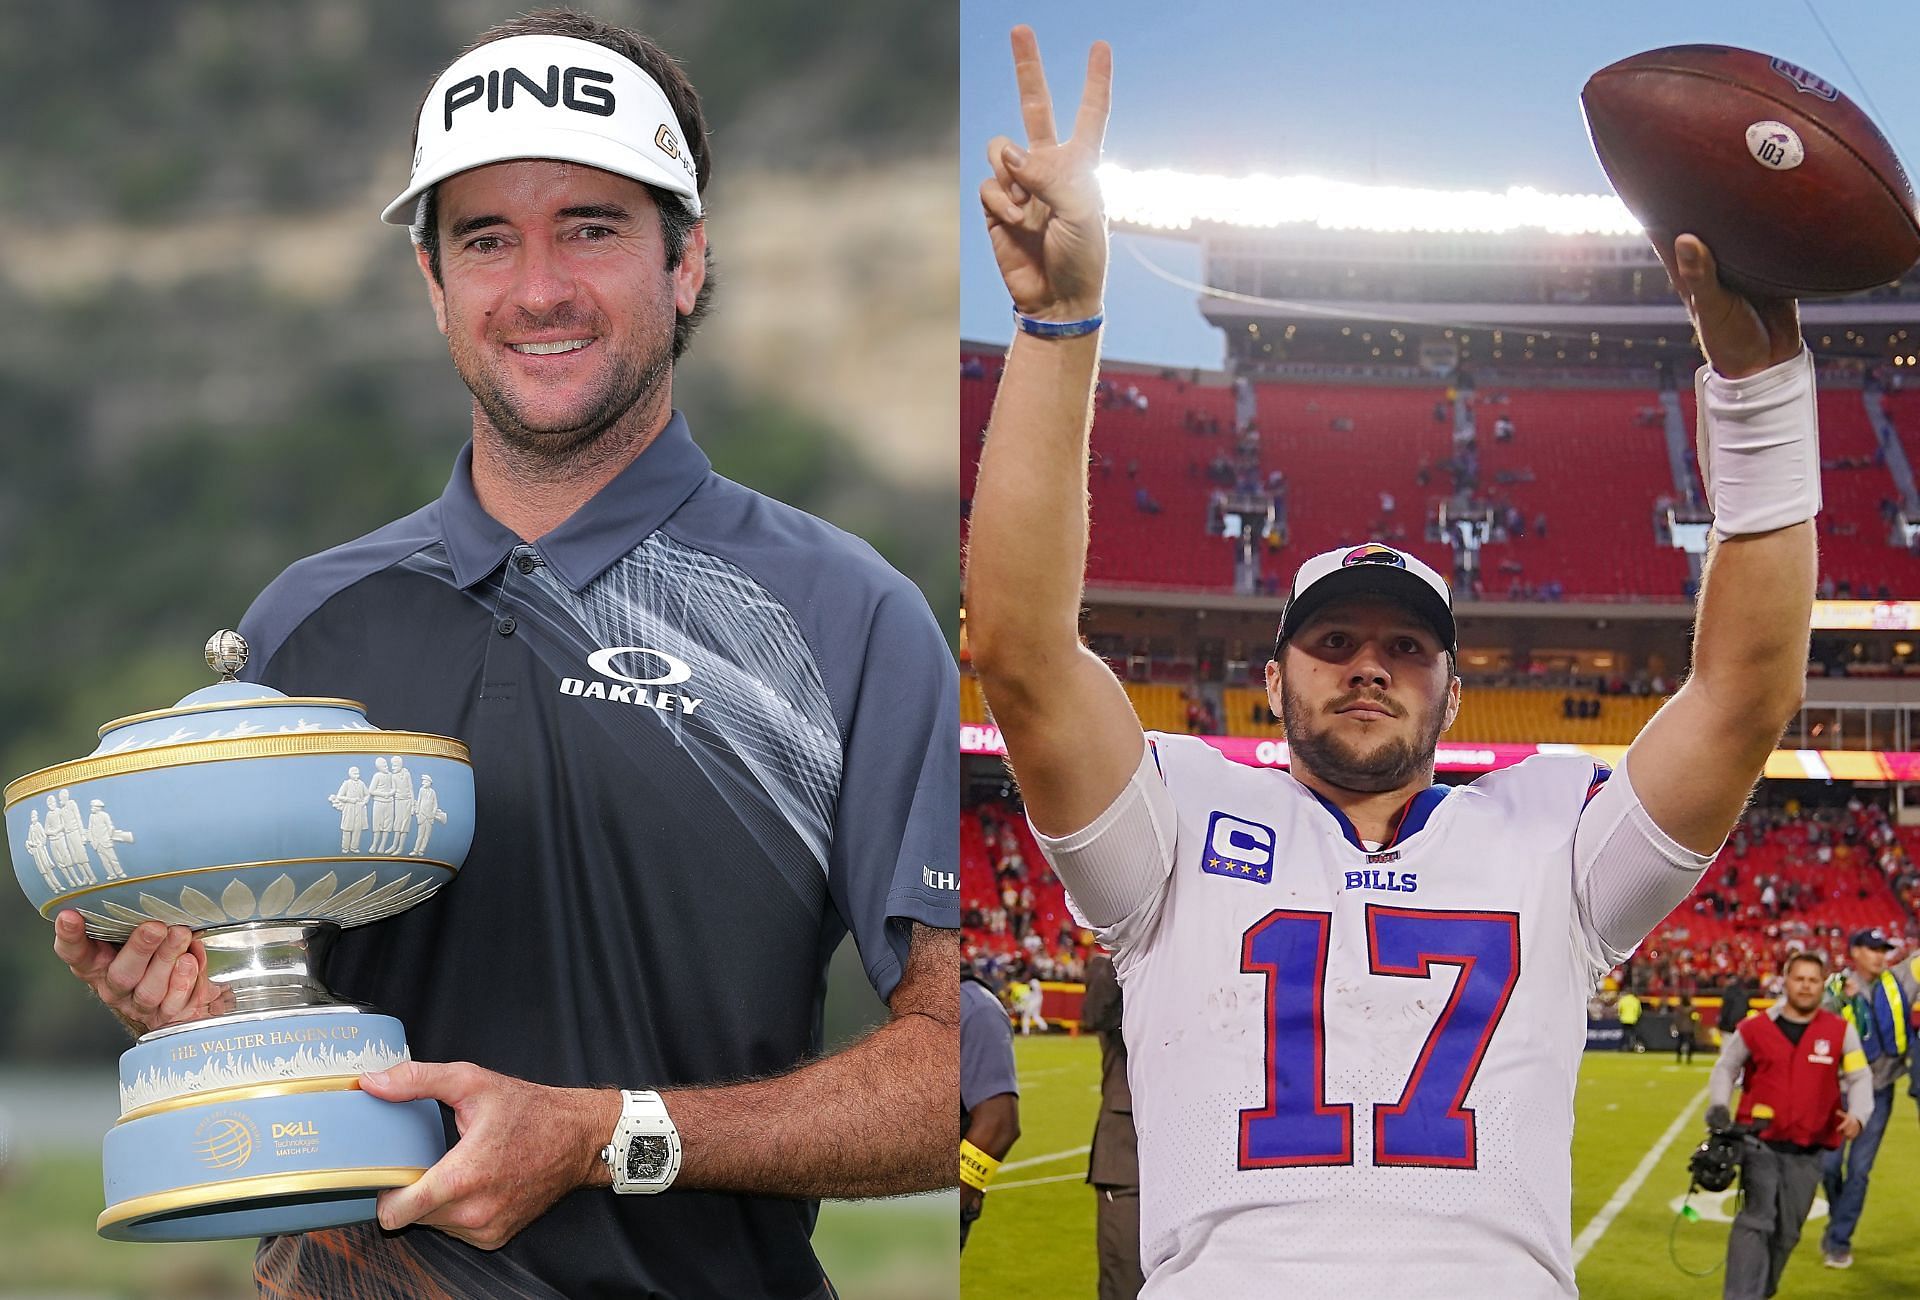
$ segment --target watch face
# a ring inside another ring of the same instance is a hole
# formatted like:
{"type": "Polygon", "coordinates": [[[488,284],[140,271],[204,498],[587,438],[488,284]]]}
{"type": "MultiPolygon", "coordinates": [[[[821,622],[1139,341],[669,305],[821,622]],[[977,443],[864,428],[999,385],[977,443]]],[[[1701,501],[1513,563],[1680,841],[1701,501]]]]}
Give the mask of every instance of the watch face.
{"type": "Polygon", "coordinates": [[[657,1182],[665,1176],[669,1160],[669,1144],[665,1135],[638,1135],[629,1140],[626,1155],[626,1179],[631,1182],[657,1182]]]}

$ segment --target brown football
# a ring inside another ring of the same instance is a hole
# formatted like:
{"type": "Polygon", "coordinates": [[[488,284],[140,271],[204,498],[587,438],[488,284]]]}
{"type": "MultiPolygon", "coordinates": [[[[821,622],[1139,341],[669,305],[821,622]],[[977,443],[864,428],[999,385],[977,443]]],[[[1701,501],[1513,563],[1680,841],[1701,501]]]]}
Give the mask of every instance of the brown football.
{"type": "Polygon", "coordinates": [[[1659,246],[1669,250],[1677,234],[1694,233],[1709,246],[1728,285],[1752,294],[1803,297],[1852,293],[1891,282],[1920,260],[1920,233],[1913,190],[1891,145],[1864,112],[1828,82],[1784,60],[1722,45],[1682,45],[1638,54],[1595,72],[1582,91],[1582,104],[1594,149],[1616,192],[1659,246]]]}

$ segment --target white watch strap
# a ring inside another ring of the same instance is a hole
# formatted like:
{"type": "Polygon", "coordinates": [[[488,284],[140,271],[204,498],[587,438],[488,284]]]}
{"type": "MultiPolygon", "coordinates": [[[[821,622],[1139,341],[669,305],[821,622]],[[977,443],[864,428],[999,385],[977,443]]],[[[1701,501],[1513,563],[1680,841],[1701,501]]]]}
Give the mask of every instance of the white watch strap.
{"type": "Polygon", "coordinates": [[[678,1132],[658,1092],[623,1090],[621,1115],[610,1143],[602,1152],[610,1171],[613,1191],[620,1194],[649,1194],[668,1190],[677,1176],[681,1163],[681,1147],[678,1132]],[[628,1154],[636,1139],[664,1140],[665,1161],[657,1177],[636,1179],[628,1177],[628,1154]]]}

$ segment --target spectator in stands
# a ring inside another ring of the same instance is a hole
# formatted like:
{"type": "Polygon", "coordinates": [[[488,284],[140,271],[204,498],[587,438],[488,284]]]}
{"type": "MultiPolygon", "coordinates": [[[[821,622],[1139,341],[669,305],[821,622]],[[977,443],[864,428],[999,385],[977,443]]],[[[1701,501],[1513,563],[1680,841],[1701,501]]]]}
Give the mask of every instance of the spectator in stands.
{"type": "Polygon", "coordinates": [[[1751,1017],[1726,1039],[1709,1083],[1708,1127],[1722,1132],[1734,1121],[1728,1108],[1736,1078],[1741,1083],[1739,1122],[1768,1121],[1756,1139],[1746,1143],[1742,1161],[1742,1207],[1730,1232],[1724,1295],[1729,1300],[1758,1300],[1775,1295],[1784,1267],[1798,1239],[1821,1179],[1822,1153],[1849,1138],[1858,1143],[1863,1126],[1872,1123],[1876,1105],[1859,1036],[1852,1025],[1820,1005],[1824,961],[1803,951],[1788,959],[1785,1001],[1762,1016],[1751,1017]],[[1845,1113],[1839,1110],[1845,1084],[1845,1113]]]}
{"type": "Polygon", "coordinates": [[[1874,1112],[1864,1129],[1827,1154],[1823,1178],[1831,1217],[1821,1246],[1827,1267],[1846,1268],[1852,1264],[1851,1241],[1863,1211],[1871,1172],[1890,1115],[1895,1083],[1907,1072],[1912,1014],[1920,995],[1920,956],[1900,963],[1890,971],[1888,957],[1896,945],[1878,928],[1856,932],[1849,940],[1850,971],[1839,979],[1839,988],[1829,988],[1829,1005],[1857,1029],[1871,1073],[1874,1112]]]}
{"type": "Polygon", "coordinates": [[[1514,436],[1514,425],[1511,417],[1503,413],[1496,418],[1494,429],[1494,440],[1499,443],[1507,443],[1512,441],[1514,436]]]}
{"type": "Polygon", "coordinates": [[[1136,508],[1143,513],[1156,515],[1163,510],[1159,502],[1151,495],[1146,487],[1143,485],[1136,488],[1135,497],[1136,508]]]}
{"type": "Polygon", "coordinates": [[[1125,1041],[1122,1034],[1123,998],[1110,956],[1099,952],[1088,961],[1081,1027],[1101,1037],[1101,1103],[1090,1150],[1087,1180],[1096,1191],[1096,1232],[1099,1300],[1134,1300],[1143,1285],[1139,1235],[1139,1174],[1125,1041]]]}
{"type": "Polygon", "coordinates": [[[961,987],[959,1180],[961,1184],[960,1245],[965,1248],[971,1226],[982,1214],[986,1189],[1020,1133],[1017,1083],[1010,1023],[1004,1007],[988,987],[969,971],[963,971],[961,987]]]}

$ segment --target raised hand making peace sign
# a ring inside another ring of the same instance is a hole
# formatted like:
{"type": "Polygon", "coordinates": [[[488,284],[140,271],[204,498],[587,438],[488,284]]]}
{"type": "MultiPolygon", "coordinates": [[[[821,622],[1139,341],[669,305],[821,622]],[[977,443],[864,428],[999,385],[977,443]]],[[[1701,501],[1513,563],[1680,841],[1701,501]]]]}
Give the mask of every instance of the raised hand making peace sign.
{"type": "Polygon", "coordinates": [[[1011,39],[1027,144],[1024,149],[1002,134],[987,145],[993,176],[982,183],[980,193],[997,264],[1019,313],[1048,321],[1077,321],[1100,314],[1107,261],[1107,239],[1102,199],[1096,175],[1111,98],[1111,47],[1097,41],[1090,50],[1084,91],[1070,140],[1057,141],[1052,106],[1034,32],[1024,25],[1013,28],[1011,39]]]}

